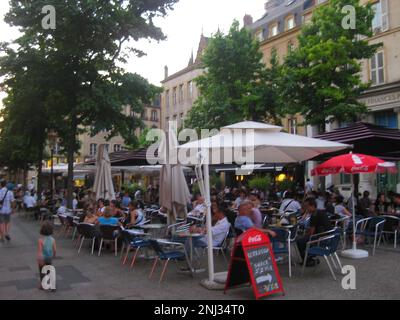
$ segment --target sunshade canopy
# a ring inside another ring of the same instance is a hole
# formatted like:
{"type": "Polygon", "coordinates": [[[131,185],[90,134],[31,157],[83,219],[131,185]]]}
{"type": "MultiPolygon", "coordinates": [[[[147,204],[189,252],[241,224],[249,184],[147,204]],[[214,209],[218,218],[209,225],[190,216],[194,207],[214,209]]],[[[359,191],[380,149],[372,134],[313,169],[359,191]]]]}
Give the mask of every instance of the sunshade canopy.
{"type": "Polygon", "coordinates": [[[249,121],[239,123],[222,128],[219,134],[211,137],[196,141],[190,142],[179,147],[181,149],[192,150],[192,155],[196,150],[207,149],[210,154],[209,164],[231,163],[291,163],[304,161],[315,157],[323,153],[334,152],[351,148],[351,146],[345,144],[317,139],[281,132],[282,127],[249,121]]]}

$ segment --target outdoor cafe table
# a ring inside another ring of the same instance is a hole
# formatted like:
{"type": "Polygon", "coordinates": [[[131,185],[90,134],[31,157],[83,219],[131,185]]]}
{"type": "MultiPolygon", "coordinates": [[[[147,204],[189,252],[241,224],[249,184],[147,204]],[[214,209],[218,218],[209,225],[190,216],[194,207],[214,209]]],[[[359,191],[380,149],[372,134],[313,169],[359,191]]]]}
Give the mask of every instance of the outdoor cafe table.
{"type": "Polygon", "coordinates": [[[190,253],[189,257],[191,266],[192,266],[192,272],[195,273],[203,272],[206,270],[202,269],[197,269],[193,267],[193,238],[199,238],[204,236],[204,234],[198,233],[183,232],[181,233],[176,233],[175,236],[189,239],[190,253]]]}
{"type": "Polygon", "coordinates": [[[167,225],[165,224],[147,224],[139,226],[142,229],[146,230],[151,233],[154,237],[158,237],[159,234],[162,229],[166,228],[167,225]]]}

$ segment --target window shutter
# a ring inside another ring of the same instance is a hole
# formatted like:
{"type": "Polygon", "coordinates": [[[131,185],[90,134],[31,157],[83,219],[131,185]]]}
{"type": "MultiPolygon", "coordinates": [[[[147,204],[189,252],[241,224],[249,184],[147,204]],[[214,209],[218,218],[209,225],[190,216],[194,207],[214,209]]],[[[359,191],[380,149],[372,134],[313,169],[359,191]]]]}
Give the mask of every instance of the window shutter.
{"type": "Polygon", "coordinates": [[[387,31],[389,28],[389,13],[388,0],[381,0],[381,4],[382,20],[382,32],[387,31]]]}

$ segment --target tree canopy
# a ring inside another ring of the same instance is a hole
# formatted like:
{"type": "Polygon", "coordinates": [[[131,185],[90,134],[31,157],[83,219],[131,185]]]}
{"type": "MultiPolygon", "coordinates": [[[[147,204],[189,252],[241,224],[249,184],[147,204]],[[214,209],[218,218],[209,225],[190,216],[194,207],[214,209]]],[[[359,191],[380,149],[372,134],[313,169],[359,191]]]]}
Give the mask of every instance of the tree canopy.
{"type": "Polygon", "coordinates": [[[304,116],[306,124],[315,125],[323,129],[326,122],[337,120],[342,121],[354,120],[358,114],[366,111],[366,107],[357,101],[360,96],[371,84],[361,82],[361,60],[371,58],[380,45],[370,45],[367,38],[372,36],[371,26],[374,15],[371,4],[361,5],[358,0],[330,0],[327,4],[315,9],[311,22],[303,26],[299,39],[299,46],[288,55],[283,67],[283,84],[281,88],[287,102],[288,112],[292,114],[299,113],[304,116]],[[352,6],[355,10],[355,29],[342,27],[342,21],[346,21],[347,12],[341,10],[346,6],[352,6]]]}
{"type": "MultiPolygon", "coordinates": [[[[47,92],[43,100],[47,118],[51,120],[50,126],[57,132],[68,155],[69,170],[68,175],[68,193],[71,200],[74,154],[79,150],[78,133],[89,129],[93,135],[104,129],[108,131],[110,137],[116,134],[120,134],[131,143],[135,140],[134,130],[141,125],[141,121],[134,116],[141,112],[145,103],[149,103],[158,89],[139,75],[125,72],[119,65],[125,63],[130,54],[141,56],[143,52],[133,47],[133,42],[143,38],[159,41],[165,39],[162,30],[154,24],[153,18],[165,16],[178,0],[89,0],[85,1],[73,0],[38,0],[32,1],[10,0],[10,10],[4,19],[9,25],[19,27],[23,35],[14,41],[18,49],[13,49],[13,44],[3,45],[8,57],[13,56],[18,57],[28,51],[40,51],[46,62],[44,66],[44,82],[47,92]],[[55,6],[56,14],[56,29],[45,29],[42,25],[42,8],[49,5],[55,6]],[[131,106],[132,111],[128,114],[122,112],[125,105],[131,106]]],[[[1,65],[7,80],[4,84],[9,93],[16,85],[9,81],[16,76],[13,68],[5,68],[1,65]]],[[[31,62],[19,67],[29,73],[36,68],[31,62]]]]}
{"type": "Polygon", "coordinates": [[[227,35],[219,31],[212,37],[202,57],[202,63],[206,73],[195,80],[201,94],[189,113],[185,126],[198,129],[208,129],[217,128],[243,120],[266,120],[272,116],[275,121],[277,113],[274,89],[270,84],[272,72],[266,69],[262,61],[262,54],[259,49],[259,43],[253,39],[252,34],[245,28],[240,28],[238,22],[234,21],[227,35]]]}

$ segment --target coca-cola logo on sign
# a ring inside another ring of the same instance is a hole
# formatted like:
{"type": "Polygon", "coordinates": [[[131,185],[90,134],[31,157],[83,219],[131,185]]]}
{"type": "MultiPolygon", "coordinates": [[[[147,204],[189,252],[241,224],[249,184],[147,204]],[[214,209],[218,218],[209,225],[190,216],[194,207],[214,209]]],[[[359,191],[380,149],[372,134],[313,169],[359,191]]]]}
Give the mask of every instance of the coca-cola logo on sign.
{"type": "Polygon", "coordinates": [[[248,242],[251,243],[261,242],[262,240],[262,239],[261,235],[255,235],[257,236],[250,237],[248,238],[248,242]]]}

